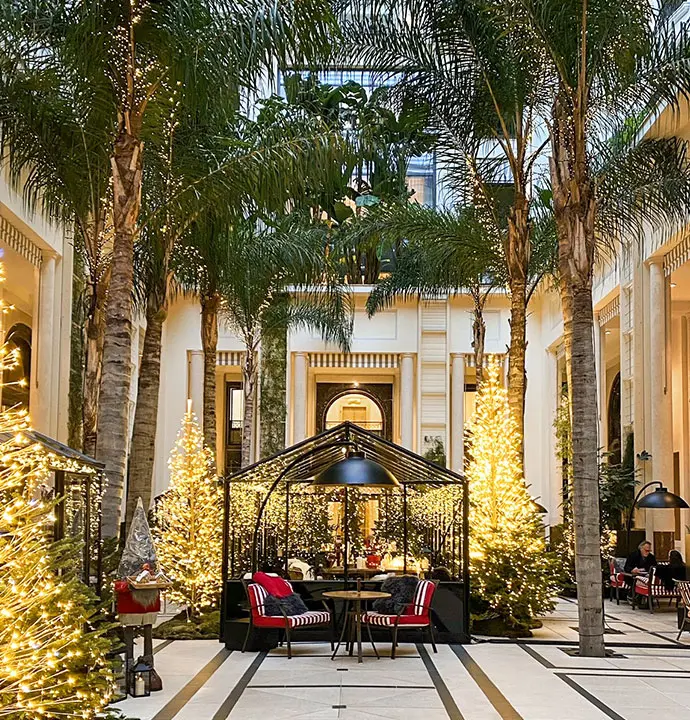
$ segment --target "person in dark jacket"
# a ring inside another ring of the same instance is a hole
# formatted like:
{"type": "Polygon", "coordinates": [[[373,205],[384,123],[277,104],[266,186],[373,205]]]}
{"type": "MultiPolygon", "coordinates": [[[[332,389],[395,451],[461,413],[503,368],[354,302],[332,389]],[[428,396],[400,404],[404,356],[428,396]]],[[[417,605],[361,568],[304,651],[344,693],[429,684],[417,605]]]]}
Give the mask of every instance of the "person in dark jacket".
{"type": "Polygon", "coordinates": [[[656,566],[657,562],[655,557],[651,551],[651,543],[648,541],[644,541],[639,544],[638,549],[627,558],[624,569],[625,573],[636,575],[639,574],[647,574],[651,568],[656,566]]]}
{"type": "Polygon", "coordinates": [[[672,550],[669,554],[669,561],[667,565],[658,565],[656,569],[656,575],[664,585],[667,590],[672,591],[675,589],[675,580],[686,580],[686,566],[681,554],[677,550],[672,550]]]}

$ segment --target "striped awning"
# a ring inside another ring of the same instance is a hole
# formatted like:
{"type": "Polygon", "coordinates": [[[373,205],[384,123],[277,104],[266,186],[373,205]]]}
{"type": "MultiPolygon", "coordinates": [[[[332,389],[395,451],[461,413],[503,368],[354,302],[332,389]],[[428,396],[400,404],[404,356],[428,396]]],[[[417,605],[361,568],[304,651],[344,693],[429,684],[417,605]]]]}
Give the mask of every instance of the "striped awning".
{"type": "Polygon", "coordinates": [[[686,235],[680,242],[668,251],[664,257],[663,264],[664,272],[667,277],[690,259],[690,235],[686,235]]]}
{"type": "Polygon", "coordinates": [[[245,351],[217,351],[217,366],[243,366],[245,351]]]}
{"type": "Polygon", "coordinates": [[[398,368],[398,355],[393,353],[309,353],[309,363],[311,367],[320,368],[398,368]]]}
{"type": "Polygon", "coordinates": [[[37,267],[40,267],[42,263],[42,251],[23,233],[16,228],[5,218],[0,215],[0,239],[20,255],[37,267]]]}
{"type": "Polygon", "coordinates": [[[604,325],[614,318],[620,315],[620,296],[617,296],[603,308],[599,313],[599,324],[600,326],[604,325]]]}

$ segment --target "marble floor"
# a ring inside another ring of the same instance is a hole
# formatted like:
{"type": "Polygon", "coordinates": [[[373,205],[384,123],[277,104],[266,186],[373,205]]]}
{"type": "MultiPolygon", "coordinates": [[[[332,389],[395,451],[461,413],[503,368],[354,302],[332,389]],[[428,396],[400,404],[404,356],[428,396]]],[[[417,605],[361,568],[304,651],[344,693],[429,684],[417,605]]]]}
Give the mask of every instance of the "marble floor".
{"type": "Polygon", "coordinates": [[[370,651],[359,666],[355,658],[340,656],[332,662],[327,644],[294,643],[292,660],[287,660],[285,649],[278,648],[268,653],[229,652],[214,641],[166,641],[156,644],[156,666],[164,681],[163,691],[141,699],[129,699],[113,705],[127,717],[148,720],[382,720],[607,720],[649,720],[656,712],[674,720],[690,720],[690,632],[676,643],[676,609],[663,607],[653,614],[606,601],[608,658],[602,659],[580,658],[572,654],[576,647],[577,607],[573,601],[561,600],[532,638],[517,643],[478,637],[470,646],[439,646],[436,655],[428,645],[402,644],[395,662],[386,657],[390,647],[380,643],[380,661],[370,651]]]}

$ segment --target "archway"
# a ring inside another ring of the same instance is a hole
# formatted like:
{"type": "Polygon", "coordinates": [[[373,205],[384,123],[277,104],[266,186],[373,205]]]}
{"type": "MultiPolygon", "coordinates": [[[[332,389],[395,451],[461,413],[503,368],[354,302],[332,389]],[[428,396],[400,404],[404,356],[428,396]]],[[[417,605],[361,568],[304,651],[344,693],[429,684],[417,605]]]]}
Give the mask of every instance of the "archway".
{"type": "Polygon", "coordinates": [[[621,378],[619,371],[614,378],[609,394],[607,412],[607,428],[608,450],[611,454],[611,461],[615,463],[620,463],[622,454],[621,419],[621,378]]]}
{"type": "Polygon", "coordinates": [[[32,349],[31,345],[32,333],[30,328],[22,323],[17,323],[10,328],[5,337],[4,342],[7,352],[18,351],[18,362],[14,367],[5,369],[2,376],[3,383],[2,396],[2,406],[28,409],[29,405],[31,358],[32,349]]]}
{"type": "Polygon", "coordinates": [[[329,429],[348,421],[366,430],[385,436],[385,415],[381,406],[376,398],[364,390],[356,388],[342,392],[331,400],[324,410],[324,429],[329,429]]]}

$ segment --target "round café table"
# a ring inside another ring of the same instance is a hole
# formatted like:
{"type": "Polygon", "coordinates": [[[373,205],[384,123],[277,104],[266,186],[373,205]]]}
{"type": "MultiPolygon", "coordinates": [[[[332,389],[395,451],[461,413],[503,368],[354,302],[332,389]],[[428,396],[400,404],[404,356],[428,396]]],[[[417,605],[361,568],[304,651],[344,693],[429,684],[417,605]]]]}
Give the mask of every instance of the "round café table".
{"type": "MultiPolygon", "coordinates": [[[[352,634],[352,622],[354,617],[358,663],[363,663],[361,632],[362,602],[383,598],[391,597],[390,593],[378,591],[347,591],[333,591],[321,593],[324,597],[335,600],[341,600],[345,602],[345,618],[338,643],[332,655],[332,660],[334,660],[348,628],[352,634]],[[348,610],[352,604],[352,610],[348,610]]],[[[373,641],[370,628],[367,623],[367,629],[371,644],[378,660],[379,656],[373,641]]],[[[348,642],[349,646],[349,654],[353,655],[354,640],[348,642]]]]}

